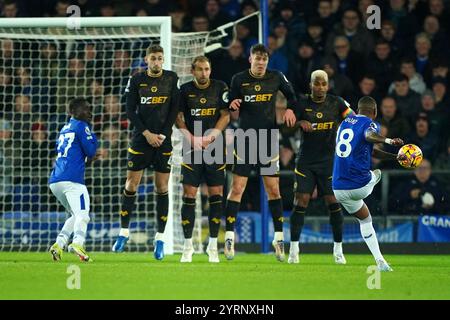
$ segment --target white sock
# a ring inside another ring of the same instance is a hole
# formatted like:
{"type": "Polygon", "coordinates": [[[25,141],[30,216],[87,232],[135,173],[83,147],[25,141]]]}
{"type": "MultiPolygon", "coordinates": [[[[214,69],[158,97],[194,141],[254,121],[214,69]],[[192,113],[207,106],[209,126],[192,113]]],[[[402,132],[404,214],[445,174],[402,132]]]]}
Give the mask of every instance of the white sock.
{"type": "Polygon", "coordinates": [[[74,235],[73,243],[80,245],[80,246],[84,246],[88,222],[91,221],[87,212],[86,212],[84,213],[75,214],[74,235]]]}
{"type": "Polygon", "coordinates": [[[284,240],[284,236],[283,232],[275,232],[274,235],[274,240],[277,241],[282,241],[284,240]]]}
{"type": "Polygon", "coordinates": [[[119,234],[119,236],[129,237],[129,229],[127,228],[121,228],[119,234]]]}
{"type": "Polygon", "coordinates": [[[64,248],[68,243],[70,237],[73,232],[74,228],[75,218],[72,214],[72,216],[66,220],[63,227],[58,236],[56,240],[56,243],[62,248],[64,248]]]}
{"type": "Polygon", "coordinates": [[[375,260],[384,259],[380,251],[376,233],[373,227],[371,216],[370,216],[363,220],[359,220],[360,224],[360,228],[361,234],[368,247],[375,259],[375,260]]]}
{"type": "Polygon", "coordinates": [[[291,241],[290,244],[290,252],[299,252],[299,241],[291,241]]]}
{"type": "Polygon", "coordinates": [[[343,254],[342,242],[334,242],[334,246],[333,251],[334,254],[343,254]]]}
{"type": "Polygon", "coordinates": [[[209,240],[208,247],[211,249],[216,249],[217,251],[217,238],[214,238],[210,237],[209,240]]]}
{"type": "Polygon", "coordinates": [[[159,240],[164,241],[164,234],[162,233],[157,232],[155,236],[155,240],[159,240]]]}
{"type": "Polygon", "coordinates": [[[188,238],[190,239],[185,239],[184,244],[184,248],[189,248],[193,247],[192,238],[188,238]]]}
{"type": "Polygon", "coordinates": [[[235,236],[234,231],[226,231],[225,235],[225,239],[229,239],[234,240],[235,236]]]}

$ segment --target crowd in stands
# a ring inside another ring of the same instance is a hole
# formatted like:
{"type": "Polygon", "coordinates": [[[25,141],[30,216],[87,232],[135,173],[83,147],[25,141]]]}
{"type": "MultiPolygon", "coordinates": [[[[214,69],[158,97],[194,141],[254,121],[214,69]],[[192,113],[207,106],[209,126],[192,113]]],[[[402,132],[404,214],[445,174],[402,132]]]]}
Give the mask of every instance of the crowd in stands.
{"type": "MultiPolygon", "coordinates": [[[[309,77],[312,71],[321,68],[329,75],[330,94],[342,96],[354,109],[359,98],[368,94],[376,99],[379,109],[378,120],[385,136],[401,138],[420,147],[426,160],[411,176],[391,182],[389,210],[396,213],[449,212],[449,175],[435,178],[431,170],[450,170],[450,97],[449,91],[450,35],[450,0],[387,0],[383,1],[367,0],[269,0],[270,26],[268,45],[271,54],[269,68],[281,70],[291,82],[299,95],[309,93],[309,77]],[[374,3],[381,7],[381,29],[368,29],[366,8],[374,3]]],[[[0,206],[0,211],[15,210],[26,200],[20,197],[24,185],[39,186],[40,197],[47,197],[46,181],[54,156],[54,146],[59,129],[67,120],[65,106],[69,97],[87,96],[94,108],[93,126],[100,139],[101,160],[94,164],[93,171],[112,167],[114,171],[125,170],[128,123],[126,117],[123,91],[130,75],[146,67],[140,63],[144,50],[136,50],[132,41],[112,45],[105,42],[81,41],[71,50],[60,42],[44,41],[24,43],[19,40],[0,38],[0,206]]],[[[259,0],[151,0],[129,1],[79,0],[0,0],[1,16],[5,18],[24,17],[66,17],[69,5],[79,5],[82,16],[172,16],[172,32],[195,32],[210,31],[226,23],[258,11],[259,0]]],[[[236,39],[224,43],[224,48],[212,52],[208,55],[212,62],[212,77],[230,83],[232,75],[249,67],[248,56],[250,47],[258,41],[258,24],[256,19],[248,19],[236,26],[236,39]]],[[[292,171],[299,146],[298,133],[281,128],[280,169],[292,171]]],[[[255,176],[251,181],[242,203],[242,210],[259,210],[259,200],[252,195],[259,194],[259,179],[255,176]]],[[[122,181],[118,178],[102,178],[109,192],[119,194],[122,181]]],[[[293,179],[281,177],[282,194],[292,194],[293,179]]],[[[401,169],[395,161],[374,162],[374,167],[385,169],[401,169]]],[[[277,117],[280,123],[286,102],[281,95],[277,102],[277,117]]],[[[116,210],[102,205],[104,198],[93,199],[93,210],[116,210]]],[[[30,210],[45,210],[38,203],[51,203],[30,197],[30,210]]],[[[286,210],[292,206],[291,197],[284,197],[286,210]]],[[[379,147],[391,152],[397,151],[384,145],[379,147]]],[[[236,126],[237,119],[235,115],[230,126],[236,126]]]]}

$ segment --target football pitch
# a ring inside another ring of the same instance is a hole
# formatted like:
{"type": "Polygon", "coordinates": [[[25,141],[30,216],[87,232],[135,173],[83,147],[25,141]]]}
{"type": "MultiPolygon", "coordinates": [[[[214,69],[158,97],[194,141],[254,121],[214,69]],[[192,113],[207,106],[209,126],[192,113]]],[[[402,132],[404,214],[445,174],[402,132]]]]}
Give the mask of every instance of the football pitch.
{"type": "Polygon", "coordinates": [[[284,300],[311,299],[450,299],[450,256],[406,255],[387,255],[386,258],[394,269],[392,273],[381,273],[379,277],[367,267],[374,264],[371,255],[346,255],[348,265],[335,265],[331,254],[302,254],[300,264],[292,265],[276,261],[273,255],[255,254],[237,254],[234,261],[226,261],[222,254],[220,264],[209,264],[206,255],[194,255],[192,264],[179,263],[180,255],[166,256],[163,261],[155,261],[151,254],[135,253],[114,254],[110,253],[92,253],[93,263],[80,263],[78,258],[66,252],[63,256],[63,261],[53,263],[49,253],[0,252],[0,299],[139,299],[172,300],[230,300],[255,299],[284,300]],[[76,283],[80,284],[80,289],[73,288],[76,283]]]}

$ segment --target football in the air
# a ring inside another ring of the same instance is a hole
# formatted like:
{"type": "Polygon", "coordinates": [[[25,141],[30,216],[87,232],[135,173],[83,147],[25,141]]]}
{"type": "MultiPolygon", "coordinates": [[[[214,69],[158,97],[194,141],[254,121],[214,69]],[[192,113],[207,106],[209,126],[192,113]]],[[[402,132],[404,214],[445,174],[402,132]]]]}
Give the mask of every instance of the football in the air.
{"type": "Polygon", "coordinates": [[[421,150],[417,145],[411,144],[406,144],[399,149],[398,154],[399,155],[405,155],[407,159],[403,160],[398,160],[400,165],[405,168],[409,168],[409,169],[418,167],[421,163],[423,159],[423,154],[421,150]]]}

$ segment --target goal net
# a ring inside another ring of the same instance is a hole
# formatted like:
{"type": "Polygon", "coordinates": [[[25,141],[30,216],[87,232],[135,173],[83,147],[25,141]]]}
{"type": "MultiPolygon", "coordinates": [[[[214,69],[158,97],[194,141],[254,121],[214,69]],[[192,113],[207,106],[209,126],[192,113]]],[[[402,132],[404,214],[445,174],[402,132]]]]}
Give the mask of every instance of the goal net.
{"type": "MultiPolygon", "coordinates": [[[[147,47],[154,43],[161,44],[165,50],[165,68],[178,72],[181,83],[191,80],[190,67],[193,57],[203,54],[210,33],[171,34],[170,17],[122,17],[117,18],[81,18],[81,29],[68,29],[65,18],[2,19],[0,23],[0,80],[1,84],[0,99],[0,250],[45,250],[53,243],[67,216],[63,208],[49,190],[47,183],[55,156],[55,143],[59,130],[69,120],[65,109],[69,100],[77,96],[87,97],[93,107],[93,128],[99,139],[99,147],[103,157],[86,168],[86,181],[91,199],[91,208],[86,245],[88,250],[109,251],[119,231],[119,214],[122,191],[125,183],[127,150],[130,128],[126,118],[124,90],[129,76],[146,68],[143,58],[147,47]]],[[[156,229],[156,221],[153,172],[146,170],[137,194],[137,207],[130,224],[131,238],[127,249],[134,251],[152,250],[152,243],[156,229]]],[[[182,186],[180,180],[181,146],[181,134],[174,129],[173,142],[172,170],[169,189],[170,203],[169,218],[165,234],[168,246],[168,253],[182,251],[183,238],[181,223],[182,186]]],[[[193,238],[197,251],[201,251],[201,201],[197,201],[196,223],[193,238]]]]}

